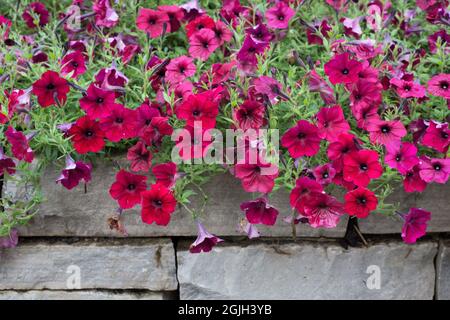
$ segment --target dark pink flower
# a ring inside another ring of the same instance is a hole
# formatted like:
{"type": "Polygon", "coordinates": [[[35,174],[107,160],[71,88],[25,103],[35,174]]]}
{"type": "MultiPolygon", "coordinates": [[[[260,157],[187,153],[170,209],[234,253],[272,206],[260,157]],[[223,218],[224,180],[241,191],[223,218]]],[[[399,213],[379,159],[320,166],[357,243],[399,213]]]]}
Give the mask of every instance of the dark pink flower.
{"type": "Polygon", "coordinates": [[[344,53],[335,55],[331,60],[324,65],[324,69],[329,79],[332,84],[344,83],[345,84],[352,83],[356,83],[360,77],[358,75],[364,66],[359,62],[350,58],[350,54],[346,52],[344,53]]]}
{"type": "Polygon", "coordinates": [[[153,156],[151,152],[147,148],[144,142],[138,141],[134,146],[128,149],[127,156],[127,160],[131,161],[130,167],[131,171],[136,172],[142,171],[144,172],[148,172],[151,166],[153,156]]]}
{"type": "Polygon", "coordinates": [[[65,76],[71,73],[71,78],[76,78],[80,75],[81,75],[85,73],[87,69],[85,65],[85,57],[83,53],[79,51],[74,51],[65,55],[61,62],[62,67],[61,68],[61,73],[64,77],[65,76]]]}
{"type": "Polygon", "coordinates": [[[257,55],[263,54],[267,47],[266,43],[260,42],[255,42],[251,36],[246,36],[243,43],[241,48],[238,52],[236,57],[238,61],[242,64],[247,64],[256,67],[258,59],[257,60],[257,55]]]}
{"type": "Polygon", "coordinates": [[[431,78],[428,83],[428,91],[431,95],[438,96],[442,97],[446,99],[450,99],[450,74],[440,74],[431,78]]]}
{"type": "Polygon", "coordinates": [[[382,86],[380,82],[376,81],[377,82],[369,81],[366,79],[359,79],[351,88],[350,100],[352,109],[356,113],[367,107],[376,108],[381,104],[382,98],[382,86]]]}
{"type": "Polygon", "coordinates": [[[180,56],[180,57],[173,59],[169,63],[166,68],[166,73],[165,75],[167,80],[173,84],[183,82],[187,78],[195,75],[196,67],[194,63],[192,58],[185,56],[180,56]]]}
{"type": "Polygon", "coordinates": [[[70,90],[69,86],[66,79],[60,77],[58,73],[50,70],[49,70],[42,74],[40,79],[34,82],[32,92],[37,96],[39,104],[44,108],[52,105],[56,103],[55,98],[63,105],[67,98],[67,94],[70,90]]]}
{"type": "Polygon", "coordinates": [[[219,47],[219,43],[214,32],[210,29],[203,29],[193,34],[189,39],[189,53],[193,58],[197,58],[201,60],[206,61],[213,52],[219,47]]]}
{"type": "Polygon", "coordinates": [[[141,194],[146,190],[147,186],[146,182],[147,178],[146,176],[138,175],[130,173],[124,170],[120,170],[116,176],[116,181],[112,184],[109,192],[112,198],[118,201],[119,206],[123,209],[129,209],[141,203],[142,196],[141,194]]]}
{"type": "Polygon", "coordinates": [[[304,203],[304,210],[303,215],[307,218],[310,225],[314,228],[332,228],[336,227],[339,221],[341,216],[345,213],[343,204],[339,202],[336,198],[324,193],[313,192],[308,195],[304,203]]]}
{"type": "Polygon", "coordinates": [[[162,143],[162,139],[164,136],[168,136],[172,135],[173,131],[172,127],[169,123],[167,117],[153,117],[150,124],[142,134],[142,138],[148,146],[153,144],[158,146],[162,143]]]}
{"type": "Polygon", "coordinates": [[[150,103],[147,98],[147,100],[139,106],[136,110],[136,129],[139,136],[142,137],[143,134],[147,128],[151,125],[151,121],[153,117],[157,117],[161,116],[161,111],[157,105],[157,104],[150,103]]]}
{"type": "Polygon", "coordinates": [[[11,175],[15,173],[16,171],[16,165],[14,161],[10,158],[5,156],[4,151],[3,153],[3,149],[0,145],[0,177],[4,175],[4,173],[7,173],[11,175]]]}
{"type": "Polygon", "coordinates": [[[278,103],[279,97],[286,98],[286,96],[282,90],[282,85],[276,80],[270,77],[265,76],[261,76],[255,79],[254,79],[253,83],[255,91],[259,94],[266,95],[272,104],[278,103]]]}
{"type": "Polygon", "coordinates": [[[428,37],[428,43],[430,50],[430,52],[434,54],[437,53],[437,44],[439,38],[441,42],[445,52],[447,53],[449,51],[450,43],[450,35],[444,30],[439,30],[433,34],[428,37]]]}
{"type": "Polygon", "coordinates": [[[96,13],[95,18],[95,22],[97,26],[105,27],[110,28],[116,26],[119,20],[119,17],[115,10],[110,6],[110,0],[94,0],[92,8],[95,13],[96,13]]]}
{"type": "Polygon", "coordinates": [[[178,31],[181,25],[181,21],[183,20],[184,14],[183,10],[181,7],[174,5],[162,5],[158,7],[158,10],[162,11],[166,13],[169,19],[170,28],[168,28],[169,32],[174,32],[178,31]]]}
{"type": "Polygon", "coordinates": [[[116,97],[114,92],[105,90],[98,87],[94,84],[91,84],[88,88],[85,96],[79,100],[81,109],[86,110],[87,115],[94,119],[107,117],[111,108],[116,105],[115,101],[116,97]]]}
{"type": "Polygon", "coordinates": [[[255,100],[246,100],[237,108],[233,109],[233,118],[238,128],[243,130],[254,129],[258,129],[266,123],[264,118],[265,114],[265,109],[264,105],[259,102],[255,100]]]}
{"type": "Polygon", "coordinates": [[[315,70],[313,70],[308,74],[309,86],[309,90],[312,92],[319,92],[322,99],[323,99],[324,103],[328,105],[332,105],[336,103],[336,100],[335,95],[333,90],[322,77],[319,76],[315,70]]]}
{"type": "Polygon", "coordinates": [[[346,120],[342,110],[341,106],[337,105],[332,107],[325,107],[320,109],[316,116],[318,121],[317,125],[318,129],[318,134],[321,139],[325,139],[331,142],[337,140],[338,136],[343,133],[347,133],[350,129],[350,126],[346,120]]]}
{"type": "Polygon", "coordinates": [[[310,193],[314,192],[319,193],[323,192],[323,186],[314,180],[307,177],[301,177],[296,180],[296,185],[290,194],[290,203],[291,207],[296,209],[300,213],[304,212],[304,201],[310,193]]]}
{"type": "Polygon", "coordinates": [[[217,21],[216,21],[214,26],[212,29],[216,35],[216,39],[218,43],[220,46],[231,40],[233,36],[233,34],[226,24],[219,20],[217,21]]]}
{"type": "Polygon", "coordinates": [[[32,150],[29,145],[27,137],[21,132],[15,130],[13,127],[9,126],[5,132],[5,136],[8,141],[11,145],[11,151],[18,160],[22,160],[26,162],[31,163],[34,158],[34,154],[32,150]]]}
{"type": "Polygon", "coordinates": [[[158,10],[154,10],[145,8],[140,8],[136,22],[138,29],[145,31],[151,38],[156,38],[162,35],[165,26],[166,32],[170,32],[170,21],[168,16],[166,12],[158,10]]]}
{"type": "Polygon", "coordinates": [[[206,14],[202,14],[188,23],[185,28],[186,28],[186,36],[189,38],[195,34],[196,33],[204,29],[208,29],[212,30],[214,28],[215,24],[214,20],[206,14]]]}
{"type": "Polygon", "coordinates": [[[70,190],[77,186],[82,179],[86,183],[91,182],[91,174],[92,166],[82,161],[74,161],[70,156],[66,156],[66,167],[62,170],[61,174],[56,181],[56,183],[61,183],[66,189],[70,190]]]}
{"type": "Polygon", "coordinates": [[[277,217],[279,213],[277,209],[269,204],[268,205],[267,199],[263,197],[264,198],[259,198],[251,201],[243,202],[240,206],[241,210],[245,213],[248,221],[252,224],[262,224],[271,226],[275,224],[277,217]]]}
{"type": "Polygon", "coordinates": [[[0,39],[5,40],[9,39],[8,38],[10,29],[12,24],[10,20],[5,17],[0,15],[0,30],[4,31],[3,32],[3,34],[0,34],[0,39]]]}
{"type": "Polygon", "coordinates": [[[324,165],[318,166],[313,170],[313,174],[317,182],[321,184],[327,184],[331,183],[336,174],[336,171],[334,167],[330,164],[326,164],[324,165]]]}
{"type": "Polygon", "coordinates": [[[366,130],[369,131],[370,137],[371,142],[383,145],[387,147],[394,147],[399,145],[401,141],[401,138],[405,136],[407,132],[404,126],[400,120],[385,121],[383,120],[376,120],[371,122],[366,126],[366,130]]]}
{"type": "Polygon", "coordinates": [[[282,1],[278,1],[274,6],[270,8],[266,11],[265,16],[267,20],[267,23],[270,28],[279,29],[285,29],[289,27],[289,22],[295,14],[295,11],[282,1]]]}
{"type": "Polygon", "coordinates": [[[167,163],[158,164],[156,165],[152,168],[152,172],[156,179],[156,182],[168,188],[170,188],[175,184],[176,180],[178,177],[177,170],[177,166],[175,163],[171,162],[167,162],[167,163]]]}
{"type": "Polygon", "coordinates": [[[253,192],[270,193],[273,188],[275,183],[274,181],[277,176],[278,178],[278,168],[273,164],[262,161],[259,158],[256,164],[246,164],[248,163],[237,164],[235,167],[235,176],[240,179],[243,187],[246,192],[253,192]]]}
{"type": "Polygon", "coordinates": [[[445,184],[449,178],[450,172],[450,158],[441,159],[437,158],[430,159],[428,158],[422,157],[422,161],[419,166],[420,170],[419,174],[422,179],[427,183],[436,182],[436,183],[445,184]]]}
{"type": "Polygon", "coordinates": [[[31,14],[31,12],[39,17],[38,25],[42,27],[49,23],[49,13],[44,4],[40,2],[34,2],[30,4],[29,4],[25,10],[22,15],[22,17],[29,28],[35,28],[37,27],[31,14]]]}
{"type": "Polygon", "coordinates": [[[404,217],[404,224],[402,228],[402,237],[405,243],[411,244],[416,242],[418,238],[423,237],[426,233],[427,223],[431,218],[431,213],[425,210],[418,208],[411,208],[408,213],[404,217]]]}
{"type": "Polygon", "coordinates": [[[422,144],[426,146],[430,147],[441,153],[446,153],[450,144],[450,129],[448,129],[448,123],[442,123],[444,124],[433,122],[435,121],[430,121],[430,124],[426,130],[422,138],[422,144]]]}
{"type": "Polygon", "coordinates": [[[210,252],[214,246],[218,243],[223,242],[223,240],[209,233],[200,222],[197,222],[198,230],[198,236],[195,242],[191,245],[189,250],[191,253],[210,252]]]}
{"type": "Polygon", "coordinates": [[[420,167],[421,166],[417,165],[410,170],[406,173],[403,182],[404,190],[409,193],[414,192],[422,192],[426,189],[427,185],[427,184],[420,176],[420,167]]]}
{"type": "Polygon", "coordinates": [[[395,78],[394,78],[390,80],[390,84],[391,84],[396,87],[397,94],[402,98],[421,98],[425,97],[426,93],[426,89],[422,86],[412,81],[407,81],[395,78]]]}
{"type": "Polygon", "coordinates": [[[100,127],[104,132],[107,139],[113,142],[118,142],[123,139],[128,139],[136,137],[136,111],[125,108],[123,105],[117,104],[111,105],[111,107],[107,116],[100,119],[100,127]]]}
{"type": "Polygon", "coordinates": [[[370,212],[376,209],[378,204],[378,200],[374,193],[368,189],[362,188],[358,188],[349,192],[345,196],[345,211],[351,216],[355,216],[359,218],[366,218],[370,212]]]}
{"type": "Polygon", "coordinates": [[[320,144],[321,140],[318,134],[318,128],[312,124],[305,120],[299,120],[296,126],[287,130],[285,134],[281,137],[281,143],[283,147],[287,148],[292,158],[297,158],[303,156],[313,156],[318,152],[320,148],[320,144]]]}
{"type": "Polygon", "coordinates": [[[377,151],[367,150],[359,150],[346,155],[344,158],[344,163],[343,176],[345,181],[351,182],[360,187],[367,187],[371,180],[377,178],[381,176],[383,171],[382,167],[379,162],[379,157],[377,151]]]}
{"type": "Polygon", "coordinates": [[[385,156],[385,163],[392,168],[396,169],[403,175],[404,175],[419,163],[419,159],[417,155],[417,149],[414,144],[408,142],[404,142],[400,145],[398,145],[391,148],[387,148],[387,152],[385,156]]]}
{"type": "Polygon", "coordinates": [[[341,171],[343,167],[343,161],[345,155],[358,150],[356,142],[357,141],[355,136],[351,134],[344,133],[339,135],[337,140],[329,144],[327,151],[327,155],[329,159],[333,161],[333,166],[337,171],[341,171]]]}
{"type": "Polygon", "coordinates": [[[266,26],[266,25],[262,24],[258,24],[257,26],[250,27],[246,29],[246,34],[250,35],[251,39],[256,43],[268,44],[273,38],[273,35],[266,26]]]}

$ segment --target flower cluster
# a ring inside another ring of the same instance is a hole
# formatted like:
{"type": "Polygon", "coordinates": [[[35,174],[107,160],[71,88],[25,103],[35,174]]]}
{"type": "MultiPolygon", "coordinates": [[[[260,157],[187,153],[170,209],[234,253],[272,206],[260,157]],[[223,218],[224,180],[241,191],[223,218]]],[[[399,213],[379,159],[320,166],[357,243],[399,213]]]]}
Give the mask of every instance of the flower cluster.
{"type": "MultiPolygon", "coordinates": [[[[238,227],[251,238],[259,236],[257,225],[273,226],[278,223],[306,224],[313,228],[335,228],[345,215],[363,219],[372,214],[396,214],[396,206],[385,201],[397,184],[403,183],[404,192],[423,192],[430,183],[446,184],[450,175],[448,118],[450,114],[450,36],[446,30],[450,24],[447,0],[421,1],[372,1],[242,0],[211,1],[216,5],[202,9],[198,0],[147,6],[132,1],[118,4],[109,0],[73,0],[70,7],[47,7],[41,2],[34,2],[0,12],[0,84],[4,93],[0,101],[0,177],[9,177],[19,172],[26,176],[31,163],[66,160],[57,182],[69,190],[90,182],[94,154],[111,159],[116,150],[126,151],[126,162],[113,160],[119,168],[108,193],[117,204],[119,215],[136,206],[140,207],[142,223],[167,226],[178,205],[191,214],[200,232],[190,252],[207,252],[222,240],[207,231],[201,221],[204,208],[191,208],[191,196],[208,200],[201,187],[209,175],[227,171],[240,180],[243,191],[256,194],[240,205],[244,219],[238,227]],[[243,155],[221,165],[196,162],[214,150],[216,139],[213,130],[248,133],[227,154],[243,155]],[[281,187],[288,189],[293,214],[279,220],[280,212],[270,202],[271,195],[281,187]],[[266,129],[280,130],[280,151],[266,138],[254,134],[266,129]],[[184,129],[191,136],[172,139],[177,129],[184,129]],[[346,192],[342,199],[335,195],[338,188],[346,192]]],[[[397,213],[405,222],[401,233],[405,242],[412,243],[425,234],[431,212],[412,207],[408,213],[397,213]]],[[[0,219],[0,236],[9,236],[17,223],[0,219]]]]}

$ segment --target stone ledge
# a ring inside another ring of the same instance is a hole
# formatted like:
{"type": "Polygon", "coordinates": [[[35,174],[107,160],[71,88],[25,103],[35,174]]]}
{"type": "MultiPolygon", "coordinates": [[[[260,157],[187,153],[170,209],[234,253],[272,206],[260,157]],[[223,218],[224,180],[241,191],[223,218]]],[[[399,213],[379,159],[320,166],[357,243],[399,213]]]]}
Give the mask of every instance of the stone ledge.
{"type": "MultiPolygon", "coordinates": [[[[295,244],[274,245],[261,243],[242,247],[234,246],[217,246],[211,253],[192,255],[185,249],[178,250],[178,277],[180,284],[180,299],[432,299],[434,294],[435,278],[434,260],[437,250],[437,244],[433,242],[422,242],[412,246],[396,242],[374,244],[367,248],[345,250],[335,244],[325,243],[319,245],[306,242],[295,244]],[[365,272],[370,265],[379,266],[381,274],[381,288],[370,290],[365,283],[371,275],[365,272]]],[[[189,243],[181,243],[179,248],[186,248],[189,243]]]]}
{"type": "Polygon", "coordinates": [[[436,295],[437,300],[450,300],[450,240],[445,240],[440,243],[440,248],[436,263],[437,267],[436,295]]]}
{"type": "Polygon", "coordinates": [[[96,290],[92,291],[83,290],[65,291],[37,290],[33,290],[29,291],[0,291],[0,300],[173,300],[175,296],[174,293],[168,292],[145,292],[141,293],[127,292],[101,291],[96,290]]]}
{"type": "Polygon", "coordinates": [[[148,240],[139,245],[129,244],[116,245],[106,244],[76,244],[72,245],[62,244],[41,244],[25,243],[14,249],[0,249],[0,290],[23,290],[42,289],[61,290],[72,289],[66,285],[78,272],[80,276],[80,286],[76,289],[144,289],[154,291],[172,291],[177,289],[175,257],[173,245],[170,240],[148,240]]]}

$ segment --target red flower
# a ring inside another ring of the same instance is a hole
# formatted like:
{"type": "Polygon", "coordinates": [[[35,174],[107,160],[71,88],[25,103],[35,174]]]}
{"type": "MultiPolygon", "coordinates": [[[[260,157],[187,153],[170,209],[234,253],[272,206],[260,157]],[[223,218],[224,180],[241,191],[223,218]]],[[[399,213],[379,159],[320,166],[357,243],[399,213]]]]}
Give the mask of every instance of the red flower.
{"type": "Polygon", "coordinates": [[[94,119],[101,118],[105,117],[109,115],[109,111],[115,104],[115,93],[113,92],[101,89],[92,83],[87,90],[87,95],[80,99],[80,108],[86,111],[87,115],[94,119]]]}
{"type": "Polygon", "coordinates": [[[331,105],[336,103],[336,98],[333,90],[323,78],[319,76],[317,72],[313,70],[307,74],[308,80],[309,90],[312,92],[319,92],[322,99],[326,105],[331,105]]]}
{"type": "Polygon", "coordinates": [[[265,114],[265,109],[264,105],[259,102],[255,100],[246,100],[237,108],[233,110],[233,118],[239,128],[243,130],[254,129],[258,129],[262,127],[266,122],[264,118],[265,114]]]}
{"type": "Polygon", "coordinates": [[[16,165],[15,163],[11,158],[7,157],[4,155],[2,147],[0,147],[0,177],[4,175],[5,172],[11,175],[15,173],[16,172],[15,167],[16,169],[16,165]]]}
{"type": "Polygon", "coordinates": [[[189,40],[190,47],[189,48],[189,53],[193,58],[197,58],[201,60],[206,61],[213,52],[219,47],[219,43],[214,32],[210,29],[202,29],[190,37],[189,40]]]}
{"type": "Polygon", "coordinates": [[[207,15],[202,15],[189,22],[186,26],[186,34],[188,38],[189,38],[196,33],[201,30],[207,28],[205,29],[210,29],[212,30],[214,28],[215,24],[213,19],[207,15]]]}
{"type": "Polygon", "coordinates": [[[164,163],[156,165],[152,168],[152,172],[156,179],[156,182],[168,188],[171,188],[175,183],[177,176],[177,166],[175,163],[171,162],[166,162],[168,163],[164,163]]]}
{"type": "Polygon", "coordinates": [[[233,36],[233,34],[226,24],[219,20],[217,22],[216,20],[214,27],[211,29],[214,31],[217,41],[219,45],[220,46],[231,40],[233,36]]]}
{"type": "Polygon", "coordinates": [[[46,8],[44,4],[40,2],[34,2],[30,4],[29,4],[25,10],[22,15],[22,17],[29,28],[35,28],[37,27],[34,22],[34,18],[32,17],[31,12],[39,17],[39,26],[45,26],[49,21],[49,13],[46,8]]]}
{"type": "Polygon", "coordinates": [[[281,143],[283,147],[287,148],[292,158],[297,158],[303,156],[313,156],[318,152],[320,148],[320,144],[321,140],[318,134],[318,128],[312,124],[305,120],[299,120],[296,126],[287,130],[281,139],[281,143]]]}
{"type": "Polygon", "coordinates": [[[200,94],[190,95],[186,101],[185,101],[177,108],[176,113],[177,117],[180,119],[186,120],[186,125],[194,127],[194,122],[198,121],[202,123],[202,128],[206,130],[207,129],[214,128],[216,123],[216,118],[219,112],[217,103],[211,99],[208,99],[208,95],[206,92],[200,94]]]}
{"type": "Polygon", "coordinates": [[[152,143],[156,145],[160,145],[164,136],[168,136],[172,135],[173,131],[172,126],[168,122],[168,117],[153,117],[150,126],[146,129],[142,135],[142,139],[144,140],[147,145],[151,145],[152,143]]]}
{"type": "Polygon", "coordinates": [[[404,224],[402,228],[402,237],[405,243],[411,244],[416,242],[418,238],[423,237],[426,233],[427,223],[431,218],[431,213],[425,210],[418,208],[411,208],[407,215],[404,216],[404,224]]]}
{"type": "Polygon", "coordinates": [[[242,163],[235,166],[235,176],[240,179],[243,187],[246,192],[253,192],[270,193],[273,188],[275,183],[274,181],[278,174],[278,168],[274,165],[270,163],[266,163],[258,159],[257,164],[246,164],[242,163]]]}
{"type": "Polygon", "coordinates": [[[404,190],[409,193],[412,192],[423,192],[426,188],[427,187],[427,183],[420,177],[420,169],[419,165],[417,165],[414,167],[406,173],[403,182],[404,190]]]}
{"type": "Polygon", "coordinates": [[[387,147],[394,147],[400,145],[401,141],[401,138],[405,136],[407,132],[404,126],[400,120],[387,121],[379,120],[370,122],[367,126],[367,130],[370,134],[370,141],[373,143],[377,143],[383,145],[387,147]]]}
{"type": "Polygon", "coordinates": [[[422,139],[422,144],[426,146],[430,147],[441,153],[446,153],[448,149],[450,142],[450,131],[448,128],[448,123],[440,124],[430,120],[430,124],[426,130],[424,135],[422,139]]]}
{"type": "Polygon", "coordinates": [[[109,192],[112,198],[118,201],[119,206],[123,209],[128,209],[132,208],[136,205],[141,203],[142,198],[141,196],[146,189],[147,185],[146,186],[147,177],[130,173],[124,170],[120,170],[116,176],[116,181],[112,185],[109,192]]]}
{"type": "Polygon", "coordinates": [[[118,142],[123,139],[128,139],[136,137],[136,126],[135,122],[136,116],[135,111],[126,108],[122,105],[118,104],[114,104],[109,110],[109,114],[105,117],[100,120],[100,127],[104,132],[107,139],[113,142],[118,142]]]}
{"type": "Polygon", "coordinates": [[[351,88],[351,92],[350,99],[352,110],[354,110],[354,113],[358,113],[362,109],[370,107],[375,108],[379,106],[382,101],[382,86],[380,82],[375,82],[364,79],[359,79],[351,88]]]}
{"type": "Polygon", "coordinates": [[[320,193],[323,191],[323,186],[314,180],[307,177],[301,177],[297,179],[295,188],[291,191],[290,196],[290,201],[291,207],[297,209],[298,212],[303,213],[304,211],[304,201],[311,192],[315,192],[320,193]]]}
{"type": "Polygon", "coordinates": [[[76,78],[80,75],[84,74],[85,73],[87,69],[85,65],[85,58],[83,53],[79,51],[74,51],[65,55],[61,62],[62,67],[61,68],[61,73],[64,77],[70,73],[72,78],[76,78]]]}
{"type": "Polygon", "coordinates": [[[345,83],[343,84],[352,83],[356,83],[359,78],[358,73],[363,69],[363,65],[359,62],[350,58],[350,54],[346,52],[344,53],[335,55],[331,60],[324,65],[325,72],[329,79],[332,84],[345,83]]]}
{"type": "Polygon", "coordinates": [[[361,187],[365,187],[369,184],[371,179],[375,179],[381,176],[383,170],[379,162],[378,153],[374,151],[370,150],[358,150],[360,151],[353,152],[349,154],[344,157],[344,179],[347,181],[352,182],[356,185],[361,187]]]}
{"type": "Polygon", "coordinates": [[[100,127],[99,123],[92,119],[87,116],[85,116],[78,119],[74,125],[73,124],[68,133],[68,134],[73,142],[75,150],[80,154],[84,154],[88,152],[97,152],[103,149],[105,143],[103,139],[104,137],[104,132],[100,127]]]}
{"type": "Polygon", "coordinates": [[[56,181],[57,183],[61,183],[66,189],[70,190],[77,186],[82,179],[87,184],[91,179],[91,174],[92,166],[82,161],[75,162],[69,155],[66,159],[66,167],[62,170],[61,174],[56,181]]]}
{"type": "Polygon", "coordinates": [[[60,77],[59,74],[53,71],[46,71],[41,77],[40,79],[34,82],[32,92],[37,96],[39,104],[43,107],[47,107],[51,105],[56,104],[55,100],[55,96],[62,105],[67,100],[67,94],[70,90],[69,86],[66,79],[60,77]]]}
{"type": "Polygon", "coordinates": [[[341,216],[345,213],[343,204],[338,201],[333,197],[324,193],[320,193],[312,192],[307,198],[304,202],[304,210],[303,215],[307,217],[310,225],[314,228],[332,228],[336,227],[338,223],[341,216]]]}
{"type": "Polygon", "coordinates": [[[5,40],[7,40],[9,35],[9,33],[12,23],[10,20],[5,17],[0,15],[0,30],[4,31],[4,33],[2,34],[0,34],[0,39],[5,40]]]}
{"type": "Polygon", "coordinates": [[[440,74],[431,78],[428,83],[428,92],[433,95],[442,97],[446,99],[450,99],[450,74],[440,74]]]}
{"type": "Polygon", "coordinates": [[[343,167],[343,161],[345,155],[358,150],[356,142],[357,141],[355,136],[351,134],[343,133],[345,134],[340,134],[337,140],[329,144],[327,151],[327,155],[330,160],[333,160],[333,166],[337,171],[341,171],[343,167]]]}
{"type": "Polygon", "coordinates": [[[175,211],[176,205],[177,203],[171,191],[164,186],[160,184],[153,184],[149,190],[142,193],[142,211],[141,213],[142,221],[147,224],[151,224],[154,222],[158,225],[163,225],[165,226],[169,223],[171,214],[175,211]]]}
{"type": "Polygon", "coordinates": [[[358,188],[354,190],[349,192],[345,196],[345,211],[351,216],[355,216],[359,218],[366,218],[370,212],[376,209],[378,204],[378,200],[373,192],[367,189],[363,188],[358,188]]]}
{"type": "Polygon", "coordinates": [[[170,32],[170,24],[169,18],[166,12],[143,8],[140,8],[136,22],[138,29],[142,30],[148,33],[151,38],[156,38],[162,35],[164,28],[164,24],[166,27],[166,32],[170,32]]]}
{"type": "Polygon", "coordinates": [[[141,171],[148,172],[151,166],[152,158],[152,154],[147,148],[144,142],[138,141],[135,145],[128,150],[127,154],[127,158],[131,163],[130,167],[132,171],[137,172],[141,171]]]}
{"type": "Polygon", "coordinates": [[[34,158],[34,154],[29,145],[27,137],[21,132],[16,130],[9,125],[5,132],[5,136],[8,141],[11,145],[11,150],[13,154],[18,160],[22,160],[26,162],[31,163],[34,158]]]}
{"type": "Polygon", "coordinates": [[[326,108],[321,108],[317,115],[318,125],[317,123],[318,130],[318,134],[321,139],[325,139],[331,142],[335,141],[341,133],[345,133],[350,130],[350,126],[345,119],[342,108],[338,105],[332,107],[326,108]]]}
{"type": "Polygon", "coordinates": [[[161,112],[157,104],[150,104],[148,100],[147,100],[139,106],[136,110],[137,115],[136,124],[136,128],[138,135],[142,137],[142,135],[145,131],[151,124],[151,121],[153,117],[157,117],[161,116],[161,112]]]}
{"type": "Polygon", "coordinates": [[[266,198],[259,198],[252,201],[243,202],[240,206],[240,209],[245,212],[248,221],[252,224],[262,224],[271,226],[275,224],[277,217],[279,213],[277,209],[268,204],[266,198]]]}
{"type": "Polygon", "coordinates": [[[177,138],[175,147],[179,150],[179,155],[182,160],[189,160],[202,158],[206,156],[209,149],[212,146],[213,138],[209,131],[210,130],[202,130],[201,126],[196,128],[187,126],[177,138]]]}

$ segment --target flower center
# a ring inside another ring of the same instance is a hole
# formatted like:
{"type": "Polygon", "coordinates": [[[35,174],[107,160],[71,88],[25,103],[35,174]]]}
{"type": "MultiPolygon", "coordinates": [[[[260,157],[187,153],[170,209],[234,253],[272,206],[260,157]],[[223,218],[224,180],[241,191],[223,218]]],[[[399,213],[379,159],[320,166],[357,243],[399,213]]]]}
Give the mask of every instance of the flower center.
{"type": "Polygon", "coordinates": [[[386,126],[382,126],[381,128],[381,132],[384,133],[389,133],[390,131],[390,127],[385,125],[386,126]]]}
{"type": "Polygon", "coordinates": [[[324,172],[322,175],[323,178],[326,179],[329,177],[329,173],[328,172],[324,172]]]}
{"type": "Polygon", "coordinates": [[[155,25],[156,24],[156,20],[154,18],[150,18],[148,21],[149,24],[151,25],[155,25]]]}
{"type": "Polygon", "coordinates": [[[196,117],[200,115],[200,111],[199,110],[195,110],[191,113],[194,114],[192,115],[196,117]]]}
{"type": "Polygon", "coordinates": [[[446,90],[449,88],[449,83],[446,81],[444,81],[440,83],[440,85],[441,89],[446,90]]]}
{"type": "Polygon", "coordinates": [[[438,163],[434,164],[433,166],[436,171],[440,171],[442,168],[440,164],[438,163]]]}
{"type": "Polygon", "coordinates": [[[77,62],[74,61],[71,63],[73,67],[77,68],[79,66],[77,62]]]}
{"type": "Polygon", "coordinates": [[[407,85],[405,87],[404,85],[404,89],[407,93],[408,92],[411,90],[411,86],[407,85]]]}
{"type": "Polygon", "coordinates": [[[122,120],[124,119],[119,117],[115,119],[115,122],[118,123],[123,123],[124,120],[122,120]]]}
{"type": "Polygon", "coordinates": [[[443,132],[442,131],[441,136],[443,139],[448,139],[449,136],[447,132],[443,132]]]}
{"type": "Polygon", "coordinates": [[[85,132],[85,136],[88,137],[92,137],[94,133],[92,132],[94,131],[88,130],[86,131],[85,132]]]}
{"type": "Polygon", "coordinates": [[[345,67],[342,71],[342,74],[347,75],[349,74],[349,70],[346,68],[345,67]]]}
{"type": "Polygon", "coordinates": [[[302,132],[298,133],[297,137],[298,139],[302,139],[306,137],[306,134],[302,132]]]}
{"type": "Polygon", "coordinates": [[[131,183],[131,184],[128,185],[127,189],[130,191],[134,191],[136,189],[136,185],[131,183]]]}
{"type": "Polygon", "coordinates": [[[357,199],[357,202],[360,204],[366,204],[367,200],[365,197],[361,197],[357,199]]]}
{"type": "Polygon", "coordinates": [[[367,171],[368,169],[368,165],[364,163],[362,164],[360,164],[360,169],[363,171],[367,171]]]}
{"type": "Polygon", "coordinates": [[[46,87],[47,90],[51,90],[55,89],[55,85],[53,83],[49,83],[46,87]]]}
{"type": "Polygon", "coordinates": [[[158,208],[160,208],[162,205],[162,201],[159,199],[153,201],[153,205],[158,208]]]}
{"type": "Polygon", "coordinates": [[[278,18],[279,21],[284,21],[285,18],[284,15],[279,15],[278,18]]]}
{"type": "Polygon", "coordinates": [[[96,104],[97,102],[99,104],[104,102],[104,99],[100,97],[99,96],[96,100],[96,104]]]}
{"type": "Polygon", "coordinates": [[[151,119],[147,119],[145,122],[146,126],[150,125],[151,121],[151,119]]]}
{"type": "Polygon", "coordinates": [[[399,154],[397,154],[395,159],[398,163],[401,159],[401,155],[399,154]]]}
{"type": "Polygon", "coordinates": [[[207,49],[209,45],[208,42],[207,43],[206,41],[202,43],[203,47],[203,48],[207,49]]]}

